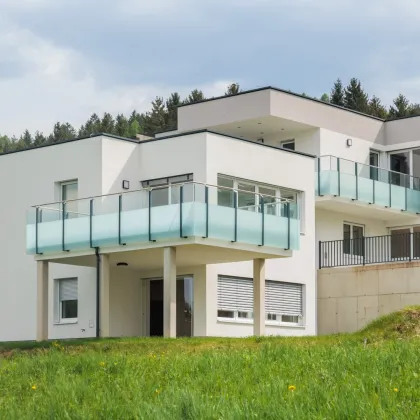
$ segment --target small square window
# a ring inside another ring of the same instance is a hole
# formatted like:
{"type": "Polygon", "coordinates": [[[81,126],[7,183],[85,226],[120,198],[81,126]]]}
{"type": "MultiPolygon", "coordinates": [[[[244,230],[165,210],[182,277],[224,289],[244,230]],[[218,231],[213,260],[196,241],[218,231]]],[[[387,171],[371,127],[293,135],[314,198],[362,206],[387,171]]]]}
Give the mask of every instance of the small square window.
{"type": "Polygon", "coordinates": [[[297,316],[286,315],[282,315],[282,322],[292,323],[296,323],[296,325],[299,321],[299,317],[297,316]]]}
{"type": "Polygon", "coordinates": [[[225,318],[232,318],[233,320],[235,313],[234,315],[234,311],[220,310],[218,310],[218,317],[225,318]]]}
{"type": "Polygon", "coordinates": [[[77,278],[70,278],[68,279],[60,279],[56,280],[56,286],[57,306],[55,311],[56,317],[56,322],[60,323],[77,322],[78,314],[78,282],[77,278]]]}

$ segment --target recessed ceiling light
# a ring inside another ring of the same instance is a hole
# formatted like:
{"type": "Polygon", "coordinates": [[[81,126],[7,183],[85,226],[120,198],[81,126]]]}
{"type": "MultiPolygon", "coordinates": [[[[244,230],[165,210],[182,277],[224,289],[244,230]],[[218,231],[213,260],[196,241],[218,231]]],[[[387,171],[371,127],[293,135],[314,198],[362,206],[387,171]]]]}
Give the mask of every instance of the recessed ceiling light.
{"type": "Polygon", "coordinates": [[[264,132],[260,132],[260,134],[264,134],[264,132]]]}
{"type": "Polygon", "coordinates": [[[242,127],[238,126],[237,128],[240,129],[242,127]]]}
{"type": "Polygon", "coordinates": [[[257,123],[260,125],[263,123],[259,122],[257,123]]]}
{"type": "Polygon", "coordinates": [[[284,131],[284,128],[281,128],[281,131],[284,131]]]}
{"type": "Polygon", "coordinates": [[[124,262],[119,262],[118,261],[117,266],[128,266],[128,263],[124,262]]]}

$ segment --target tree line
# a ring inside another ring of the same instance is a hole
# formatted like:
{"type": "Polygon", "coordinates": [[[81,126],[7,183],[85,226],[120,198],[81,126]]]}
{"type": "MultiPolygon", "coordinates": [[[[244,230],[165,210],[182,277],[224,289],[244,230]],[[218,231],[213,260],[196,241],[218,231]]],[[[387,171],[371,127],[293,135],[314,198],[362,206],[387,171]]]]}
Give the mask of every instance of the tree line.
{"type": "MultiPolygon", "coordinates": [[[[20,137],[0,136],[0,154],[59,142],[79,137],[87,137],[92,134],[103,132],[129,138],[135,138],[138,133],[153,136],[158,133],[177,129],[177,107],[184,104],[192,104],[207,99],[201,90],[195,89],[183,100],[177,92],[173,93],[166,99],[157,96],[151,103],[151,110],[140,114],[135,110],[128,116],[121,114],[114,116],[106,112],[100,117],[95,113],[90,116],[88,120],[77,129],[68,122],[55,122],[52,132],[47,135],[38,131],[31,133],[26,129],[20,137]]],[[[375,94],[371,97],[366,93],[358,79],[352,77],[346,87],[339,78],[333,85],[330,94],[324,93],[321,97],[316,99],[384,119],[405,117],[415,115],[420,115],[420,104],[410,102],[403,94],[399,94],[393,101],[392,105],[388,109],[375,94]]],[[[238,83],[233,83],[227,87],[224,96],[230,96],[242,92],[238,83]]],[[[302,96],[307,96],[304,92],[302,96]]]]}

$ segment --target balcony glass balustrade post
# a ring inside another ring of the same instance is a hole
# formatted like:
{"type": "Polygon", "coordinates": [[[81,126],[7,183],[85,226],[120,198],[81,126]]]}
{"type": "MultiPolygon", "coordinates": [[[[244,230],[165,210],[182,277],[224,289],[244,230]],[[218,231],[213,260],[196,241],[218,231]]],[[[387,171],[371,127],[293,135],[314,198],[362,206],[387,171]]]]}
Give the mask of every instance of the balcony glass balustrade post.
{"type": "Polygon", "coordinates": [[[238,232],[238,192],[236,191],[234,191],[234,240],[230,242],[237,242],[238,232]]]}
{"type": "Polygon", "coordinates": [[[36,207],[36,213],[35,218],[36,216],[35,223],[35,252],[37,255],[41,253],[39,253],[38,240],[38,226],[40,215],[40,211],[39,207],[36,207]]]}
{"type": "Polygon", "coordinates": [[[338,194],[336,195],[340,196],[341,194],[341,181],[340,164],[340,158],[336,158],[337,160],[337,175],[338,183],[337,190],[338,194]]]}
{"type": "Polygon", "coordinates": [[[94,248],[93,245],[93,205],[93,199],[90,199],[89,206],[89,227],[90,231],[89,234],[89,238],[90,248],[94,248]]]}
{"type": "Polygon", "coordinates": [[[358,200],[359,195],[358,191],[359,187],[358,170],[358,165],[356,161],[355,164],[355,200],[358,200]]]}
{"type": "Polygon", "coordinates": [[[207,185],[205,187],[205,204],[206,212],[205,231],[205,238],[208,238],[209,234],[209,189],[207,185]]]}

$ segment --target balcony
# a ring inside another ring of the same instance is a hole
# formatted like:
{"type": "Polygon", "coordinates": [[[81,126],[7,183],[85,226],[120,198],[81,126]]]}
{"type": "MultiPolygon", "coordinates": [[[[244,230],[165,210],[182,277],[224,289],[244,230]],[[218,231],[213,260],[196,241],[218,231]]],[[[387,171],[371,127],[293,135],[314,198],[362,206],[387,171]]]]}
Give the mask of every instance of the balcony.
{"type": "MultiPolygon", "coordinates": [[[[194,182],[144,189],[130,192],[34,206],[28,211],[26,228],[27,242],[26,246],[28,254],[68,255],[74,252],[91,251],[96,247],[107,248],[115,253],[120,250],[153,248],[171,245],[194,244],[241,248],[249,251],[269,254],[273,257],[290,256],[290,250],[297,250],[299,246],[299,223],[296,203],[286,199],[258,194],[254,206],[238,207],[238,190],[194,182]],[[232,194],[232,207],[218,205],[220,192],[232,194]]],[[[191,253],[190,261],[194,261],[191,253]]]]}
{"type": "Polygon", "coordinates": [[[371,216],[381,218],[385,220],[401,216],[403,211],[411,217],[420,212],[420,179],[409,175],[359,163],[333,156],[323,156],[317,159],[317,174],[315,186],[319,207],[331,208],[335,207],[341,211],[345,211],[346,207],[340,207],[340,202],[345,203],[351,201],[360,206],[364,206],[363,212],[366,213],[368,205],[372,207],[371,216]],[[328,203],[332,198],[336,198],[334,204],[328,203]]]}
{"type": "Polygon", "coordinates": [[[319,242],[319,269],[326,268],[374,264],[380,264],[396,262],[408,262],[420,260],[420,228],[415,228],[411,233],[409,229],[400,229],[393,232],[389,235],[338,240],[319,242]],[[398,233],[402,231],[407,231],[404,233],[398,233]]]}

